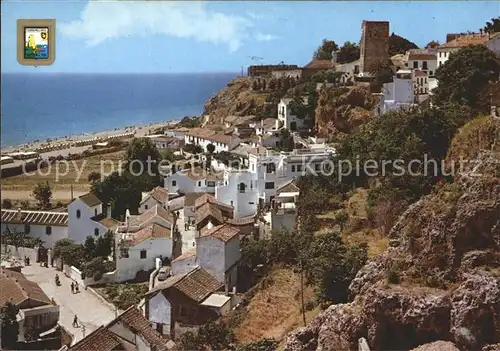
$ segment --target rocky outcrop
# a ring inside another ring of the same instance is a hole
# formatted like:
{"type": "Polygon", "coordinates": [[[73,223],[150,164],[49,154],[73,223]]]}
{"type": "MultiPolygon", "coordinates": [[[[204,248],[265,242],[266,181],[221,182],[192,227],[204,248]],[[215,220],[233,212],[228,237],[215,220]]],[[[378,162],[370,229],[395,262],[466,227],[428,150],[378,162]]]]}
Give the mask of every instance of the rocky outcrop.
{"type": "Polygon", "coordinates": [[[379,100],[371,94],[368,88],[356,86],[351,87],[335,88],[323,88],[319,91],[315,113],[315,121],[318,134],[322,136],[327,136],[331,134],[337,134],[348,133],[360,125],[367,122],[373,114],[371,113],[379,100]]]}
{"type": "Polygon", "coordinates": [[[459,350],[453,343],[446,341],[437,341],[435,342],[434,342],[422,345],[410,351],[459,351],[459,350]]]}
{"type": "Polygon", "coordinates": [[[406,210],[391,230],[389,246],[386,252],[369,262],[360,270],[350,286],[351,303],[330,306],[306,327],[288,336],[285,350],[356,350],[359,337],[365,337],[372,350],[403,349],[408,350],[437,341],[462,350],[496,350],[500,340],[500,154],[484,150],[478,153],[479,168],[472,171],[476,164],[464,169],[464,173],[456,177],[453,185],[446,185],[434,193],[421,199],[406,210]]]}

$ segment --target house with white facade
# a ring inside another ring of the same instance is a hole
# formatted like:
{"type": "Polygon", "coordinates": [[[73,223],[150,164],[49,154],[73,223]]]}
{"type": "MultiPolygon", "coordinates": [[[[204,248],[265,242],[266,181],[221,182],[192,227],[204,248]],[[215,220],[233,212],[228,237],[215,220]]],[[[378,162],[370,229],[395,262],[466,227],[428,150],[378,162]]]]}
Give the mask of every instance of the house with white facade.
{"type": "Polygon", "coordinates": [[[382,114],[389,111],[412,106],[415,103],[413,75],[411,70],[399,70],[393,79],[393,82],[383,84],[382,91],[380,95],[379,112],[382,114]]]}
{"type": "Polygon", "coordinates": [[[479,33],[461,34],[452,36],[449,41],[441,45],[437,49],[437,67],[439,67],[445,63],[449,58],[451,53],[459,51],[462,48],[466,47],[470,45],[484,45],[497,54],[500,54],[500,38],[499,33],[489,34],[491,33],[479,33]]]}
{"type": "MultiPolygon", "coordinates": [[[[282,98],[278,105],[278,120],[281,126],[291,131],[295,131],[307,129],[308,116],[303,117],[305,118],[300,118],[296,115],[291,106],[292,98],[282,98]]],[[[307,103],[307,98],[304,98],[304,103],[307,103]]]]}
{"type": "Polygon", "coordinates": [[[82,339],[73,345],[69,347],[69,351],[85,351],[94,350],[105,351],[128,350],[155,351],[164,351],[177,349],[175,343],[161,334],[156,326],[151,324],[143,315],[140,309],[135,306],[131,306],[112,321],[106,325],[101,326],[87,335],[82,339]]]}
{"type": "Polygon", "coordinates": [[[95,236],[96,238],[103,235],[108,231],[114,231],[119,223],[111,218],[111,209],[108,205],[107,213],[103,213],[103,203],[93,193],[88,193],[77,198],[68,205],[68,224],[69,238],[73,240],[76,243],[84,243],[87,236],[95,236]]]}
{"type": "Polygon", "coordinates": [[[205,194],[195,200],[195,227],[198,234],[201,234],[205,229],[210,229],[214,226],[225,223],[228,219],[232,219],[234,216],[234,208],[232,204],[230,205],[217,200],[213,195],[205,194]]]}
{"type": "Polygon", "coordinates": [[[169,194],[167,189],[158,185],[154,189],[147,193],[143,193],[142,199],[139,205],[139,213],[142,213],[153,207],[157,205],[167,208],[169,199],[169,194]]]}
{"type": "Polygon", "coordinates": [[[407,65],[408,69],[414,70],[418,70],[424,73],[429,77],[434,77],[438,64],[437,53],[433,51],[434,52],[422,51],[422,50],[415,52],[414,50],[410,50],[407,61],[407,65]]]}
{"type": "Polygon", "coordinates": [[[191,249],[172,261],[172,270],[173,276],[160,283],[146,294],[146,315],[150,322],[161,325],[162,334],[174,336],[176,327],[198,326],[228,313],[235,304],[234,290],[237,280],[237,265],[241,257],[239,230],[232,226],[223,224],[206,230],[196,240],[197,244],[195,249],[191,249]]]}
{"type": "Polygon", "coordinates": [[[413,70],[412,72],[413,86],[414,96],[421,95],[427,95],[429,92],[429,79],[427,75],[424,71],[418,70],[413,70]]]}
{"type": "Polygon", "coordinates": [[[164,178],[164,187],[168,188],[168,192],[171,194],[179,193],[184,194],[196,192],[203,192],[214,193],[217,182],[223,178],[219,174],[210,172],[198,167],[185,169],[169,175],[164,178]]]}
{"type": "Polygon", "coordinates": [[[121,282],[134,279],[139,271],[149,271],[155,268],[157,258],[165,259],[166,258],[171,259],[175,237],[176,227],[174,216],[166,209],[156,204],[154,207],[139,215],[134,215],[126,214],[125,222],[121,223],[117,228],[115,236],[116,238],[116,268],[114,282],[121,282]]]}
{"type": "Polygon", "coordinates": [[[360,59],[347,63],[342,64],[338,64],[335,66],[335,70],[342,73],[342,77],[341,75],[340,80],[342,83],[354,82],[354,77],[358,76],[360,72],[360,59]]]}
{"type": "Polygon", "coordinates": [[[302,70],[300,69],[291,69],[287,70],[275,70],[271,71],[271,76],[274,78],[278,79],[283,78],[287,78],[300,79],[302,75],[302,70]]]}
{"type": "Polygon", "coordinates": [[[233,135],[227,135],[222,132],[215,131],[208,128],[194,128],[185,134],[185,144],[192,144],[199,145],[206,152],[208,152],[207,145],[211,144],[215,146],[215,151],[213,152],[229,151],[237,147],[240,142],[240,140],[237,136],[233,135]]]}
{"type": "Polygon", "coordinates": [[[55,243],[61,239],[69,238],[68,225],[68,213],[64,212],[36,211],[1,209],[1,232],[4,233],[8,232],[13,233],[25,233],[35,238],[40,238],[43,242],[44,247],[48,248],[52,248],[55,243]]]}
{"type": "Polygon", "coordinates": [[[181,139],[177,137],[169,136],[163,134],[160,134],[156,135],[151,135],[145,136],[145,138],[149,138],[155,146],[159,149],[164,149],[168,148],[176,150],[180,149],[184,144],[184,135],[182,139],[181,139]]]}
{"type": "Polygon", "coordinates": [[[164,135],[171,137],[177,138],[183,140],[185,139],[185,134],[191,129],[187,128],[183,128],[185,127],[181,128],[171,129],[167,129],[164,131],[164,135]]]}
{"type": "Polygon", "coordinates": [[[253,216],[259,207],[269,203],[276,195],[276,190],[285,183],[306,174],[317,174],[329,166],[329,161],[333,158],[334,151],[326,148],[317,148],[313,150],[304,149],[278,153],[267,149],[265,155],[255,154],[249,154],[249,168],[244,170],[227,168],[224,173],[224,181],[216,187],[215,196],[219,201],[231,204],[234,208],[234,218],[253,216]]]}

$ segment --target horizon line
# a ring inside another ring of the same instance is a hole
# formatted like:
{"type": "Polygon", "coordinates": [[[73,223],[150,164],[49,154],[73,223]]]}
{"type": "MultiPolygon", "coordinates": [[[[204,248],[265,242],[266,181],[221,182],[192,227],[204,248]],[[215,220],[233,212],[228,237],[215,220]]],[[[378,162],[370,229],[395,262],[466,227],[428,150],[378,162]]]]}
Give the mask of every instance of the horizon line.
{"type": "Polygon", "coordinates": [[[2,75],[9,74],[66,74],[79,75],[100,74],[104,75],[113,74],[117,74],[122,75],[126,74],[135,75],[150,75],[173,74],[239,74],[242,72],[232,71],[198,71],[184,72],[41,72],[43,71],[35,72],[26,72],[13,71],[9,72],[1,72],[2,75]]]}

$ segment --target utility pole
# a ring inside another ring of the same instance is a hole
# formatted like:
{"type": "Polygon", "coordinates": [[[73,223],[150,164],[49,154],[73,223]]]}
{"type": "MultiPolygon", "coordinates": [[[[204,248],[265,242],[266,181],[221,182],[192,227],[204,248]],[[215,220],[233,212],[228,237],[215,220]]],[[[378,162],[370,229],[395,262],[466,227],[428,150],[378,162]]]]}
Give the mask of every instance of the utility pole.
{"type": "Polygon", "coordinates": [[[72,183],[70,187],[71,193],[71,201],[75,200],[74,199],[73,192],[73,187],[72,183]]]}
{"type": "Polygon", "coordinates": [[[304,284],[303,263],[302,256],[301,254],[300,263],[300,275],[301,295],[301,305],[302,315],[304,327],[306,326],[306,319],[304,303],[304,284]]]}

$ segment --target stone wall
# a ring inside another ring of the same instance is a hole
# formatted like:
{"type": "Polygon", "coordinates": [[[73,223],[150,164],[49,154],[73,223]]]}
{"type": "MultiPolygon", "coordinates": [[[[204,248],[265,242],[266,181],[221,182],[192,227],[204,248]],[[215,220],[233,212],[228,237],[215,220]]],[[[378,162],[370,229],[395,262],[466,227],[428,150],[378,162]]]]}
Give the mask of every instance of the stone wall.
{"type": "Polygon", "coordinates": [[[379,62],[383,62],[386,63],[389,59],[389,22],[385,21],[362,21],[362,28],[361,48],[360,71],[363,72],[370,72],[373,66],[379,62]]]}

